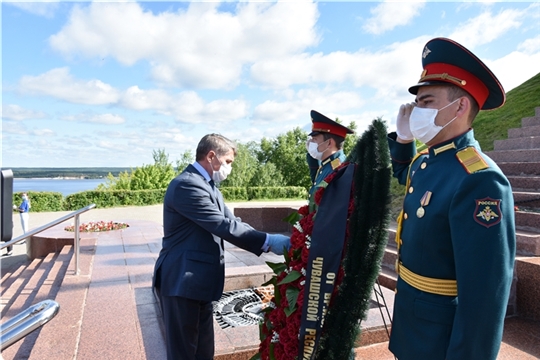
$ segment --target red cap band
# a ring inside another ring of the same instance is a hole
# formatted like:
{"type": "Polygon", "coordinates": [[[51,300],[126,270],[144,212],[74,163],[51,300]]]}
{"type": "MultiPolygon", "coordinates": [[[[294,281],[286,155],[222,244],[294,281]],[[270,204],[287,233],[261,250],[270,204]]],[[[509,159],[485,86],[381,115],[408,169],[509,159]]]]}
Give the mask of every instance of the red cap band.
{"type": "Polygon", "coordinates": [[[482,108],[489,94],[489,90],[483,82],[471,73],[463,69],[453,65],[442,63],[431,63],[426,65],[419,82],[430,81],[440,81],[449,83],[460,87],[469,93],[477,102],[480,109],[482,108]]]}
{"type": "Polygon", "coordinates": [[[312,127],[312,131],[315,132],[330,133],[345,138],[347,134],[347,129],[342,126],[336,125],[320,122],[313,122],[312,127]]]}

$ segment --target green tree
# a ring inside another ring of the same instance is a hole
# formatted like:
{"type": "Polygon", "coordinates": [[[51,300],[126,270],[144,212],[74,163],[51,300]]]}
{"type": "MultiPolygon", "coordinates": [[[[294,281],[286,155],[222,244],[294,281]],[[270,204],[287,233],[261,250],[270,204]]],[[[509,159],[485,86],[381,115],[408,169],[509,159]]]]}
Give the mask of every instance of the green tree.
{"type": "Polygon", "coordinates": [[[283,182],[280,186],[301,186],[307,189],[310,185],[310,181],[306,157],[306,149],[307,133],[297,127],[282,135],[278,135],[276,139],[272,140],[264,138],[261,141],[260,150],[257,154],[259,162],[263,164],[269,163],[273,163],[283,176],[283,182]]]}
{"type": "Polygon", "coordinates": [[[126,171],[120,172],[118,177],[114,177],[111,172],[108,175],[105,184],[99,184],[96,189],[101,191],[106,190],[131,190],[131,174],[126,171]]]}
{"type": "Polygon", "coordinates": [[[130,173],[126,172],[120,173],[118,178],[116,178],[110,174],[108,175],[106,184],[98,186],[97,190],[133,190],[156,189],[165,189],[176,174],[167,154],[164,149],[159,149],[157,150],[153,150],[152,157],[153,155],[154,164],[150,165],[143,165],[142,167],[138,167],[130,173]]]}
{"type": "Polygon", "coordinates": [[[258,160],[256,155],[259,148],[258,144],[254,141],[243,144],[237,141],[237,154],[233,163],[231,173],[221,185],[225,187],[247,187],[249,184],[252,177],[254,176],[258,169],[258,160]]]}
{"type": "Polygon", "coordinates": [[[356,133],[352,134],[348,134],[345,139],[343,149],[345,155],[348,156],[356,144],[357,140],[358,140],[357,127],[356,122],[352,121],[351,122],[348,127],[356,133]]]}
{"type": "Polygon", "coordinates": [[[259,164],[258,168],[255,174],[250,181],[249,186],[256,187],[278,187],[283,186],[284,181],[281,172],[277,168],[274,163],[267,163],[265,164],[259,164]]]}
{"type": "Polygon", "coordinates": [[[193,163],[195,158],[191,151],[187,150],[182,154],[180,159],[176,159],[175,163],[175,167],[177,174],[181,173],[187,166],[193,163]]]}

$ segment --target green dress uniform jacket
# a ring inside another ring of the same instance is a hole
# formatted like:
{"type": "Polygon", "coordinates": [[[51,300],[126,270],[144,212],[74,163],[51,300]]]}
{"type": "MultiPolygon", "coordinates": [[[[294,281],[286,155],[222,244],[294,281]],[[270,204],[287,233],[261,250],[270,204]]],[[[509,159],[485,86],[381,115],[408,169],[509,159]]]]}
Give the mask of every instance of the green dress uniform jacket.
{"type": "Polygon", "coordinates": [[[401,360],[495,360],[501,343],[504,320],[513,274],[515,254],[515,229],[513,196],[509,182],[497,165],[481,151],[472,130],[460,136],[429,148],[429,152],[412,160],[416,152],[415,143],[403,144],[395,142],[395,134],[388,135],[394,175],[401,184],[405,184],[410,170],[410,179],[403,205],[398,261],[400,262],[389,348],[401,360]],[[431,292],[439,282],[447,286],[457,280],[457,294],[443,295],[431,292]]]}
{"type": "Polygon", "coordinates": [[[346,159],[346,157],[342,150],[338,150],[337,152],[331,155],[327,158],[321,162],[315,159],[308,154],[307,155],[307,159],[308,165],[310,169],[310,176],[312,183],[309,193],[309,197],[311,198],[315,192],[319,184],[329,175],[333,172],[333,170],[343,163],[346,159]]]}

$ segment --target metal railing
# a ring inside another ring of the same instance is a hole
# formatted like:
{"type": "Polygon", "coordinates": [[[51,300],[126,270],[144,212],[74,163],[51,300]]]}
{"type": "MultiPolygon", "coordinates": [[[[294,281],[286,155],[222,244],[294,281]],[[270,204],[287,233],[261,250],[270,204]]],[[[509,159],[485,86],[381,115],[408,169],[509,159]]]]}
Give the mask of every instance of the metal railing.
{"type": "Polygon", "coordinates": [[[62,217],[47,224],[32,230],[16,238],[2,244],[0,249],[3,249],[33,236],[41,232],[72,218],[74,218],[74,242],[75,250],[74,248],[75,260],[75,274],[79,276],[79,267],[80,241],[80,230],[79,232],[80,221],[79,216],[83,213],[92,209],[97,205],[91,203],[90,205],[75,211],[62,217]]]}
{"type": "Polygon", "coordinates": [[[0,325],[1,350],[3,350],[25,337],[54,318],[59,311],[59,304],[52,300],[45,300],[32,306],[0,325]]]}

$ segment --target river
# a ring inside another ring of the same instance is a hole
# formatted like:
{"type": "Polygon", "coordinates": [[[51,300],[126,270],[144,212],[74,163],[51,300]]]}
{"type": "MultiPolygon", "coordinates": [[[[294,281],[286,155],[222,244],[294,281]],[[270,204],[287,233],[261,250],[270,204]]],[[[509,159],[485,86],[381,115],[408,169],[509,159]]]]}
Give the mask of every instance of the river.
{"type": "Polygon", "coordinates": [[[31,191],[42,192],[57,192],[61,193],[65,196],[84,191],[96,189],[98,185],[106,182],[106,179],[62,179],[40,178],[13,178],[13,192],[16,193],[31,191]]]}

